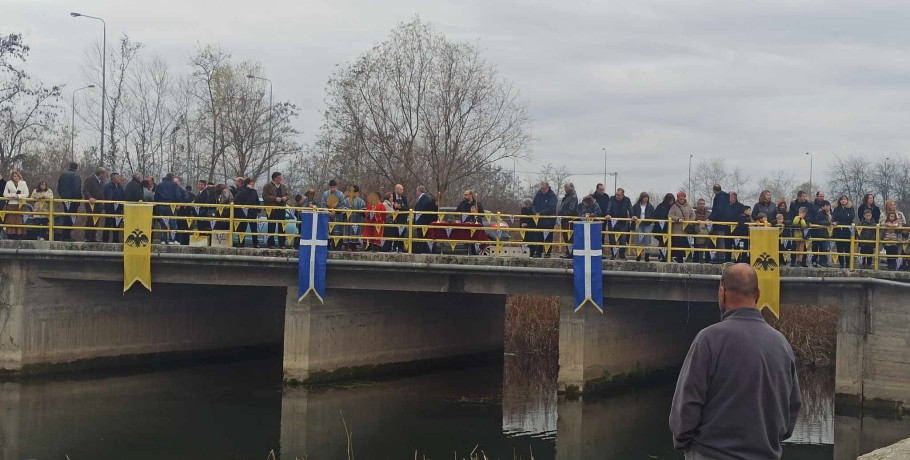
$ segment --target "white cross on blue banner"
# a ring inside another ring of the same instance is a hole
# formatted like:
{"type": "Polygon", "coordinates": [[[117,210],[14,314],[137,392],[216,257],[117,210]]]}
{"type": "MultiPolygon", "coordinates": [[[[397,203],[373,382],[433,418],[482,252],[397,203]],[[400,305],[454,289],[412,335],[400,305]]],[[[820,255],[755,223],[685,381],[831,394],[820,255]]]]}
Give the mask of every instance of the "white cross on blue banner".
{"type": "Polygon", "coordinates": [[[298,256],[299,264],[298,287],[298,302],[302,301],[311,291],[319,300],[323,301],[325,294],[325,279],[326,275],[329,217],[327,212],[305,211],[301,213],[300,233],[301,237],[298,256]]]}
{"type": "Polygon", "coordinates": [[[573,222],[574,241],[573,246],[573,256],[574,288],[576,312],[580,311],[588,302],[592,303],[602,314],[603,292],[602,257],[603,252],[600,241],[600,237],[602,230],[602,224],[598,222],[573,222]]]}

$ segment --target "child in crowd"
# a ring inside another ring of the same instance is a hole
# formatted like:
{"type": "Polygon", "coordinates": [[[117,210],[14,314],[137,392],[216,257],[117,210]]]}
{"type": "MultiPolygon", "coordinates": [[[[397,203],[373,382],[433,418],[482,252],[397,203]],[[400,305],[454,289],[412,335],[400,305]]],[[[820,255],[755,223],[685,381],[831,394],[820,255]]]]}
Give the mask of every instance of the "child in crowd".
{"type": "Polygon", "coordinates": [[[749,257],[749,242],[748,238],[749,234],[749,226],[753,225],[754,221],[752,217],[752,208],[748,206],[744,206],[742,209],[742,214],[739,216],[738,223],[733,232],[733,236],[739,237],[739,239],[734,240],[735,247],[741,251],[737,260],[739,263],[748,263],[749,257]]]}
{"type": "Polygon", "coordinates": [[[799,207],[797,216],[794,218],[791,229],[792,235],[796,240],[795,250],[796,252],[796,264],[803,267],[807,267],[806,243],[809,238],[809,224],[807,220],[808,208],[806,207],[799,207]]]}
{"type": "Polygon", "coordinates": [[[899,235],[898,237],[900,223],[896,212],[888,212],[885,221],[882,225],[882,243],[887,255],[887,264],[888,270],[894,271],[898,269],[897,262],[899,235]]]}
{"type": "Polygon", "coordinates": [[[877,222],[873,219],[873,213],[871,209],[865,209],[862,219],[859,225],[858,236],[861,259],[860,268],[865,269],[871,269],[873,264],[877,222]]]}

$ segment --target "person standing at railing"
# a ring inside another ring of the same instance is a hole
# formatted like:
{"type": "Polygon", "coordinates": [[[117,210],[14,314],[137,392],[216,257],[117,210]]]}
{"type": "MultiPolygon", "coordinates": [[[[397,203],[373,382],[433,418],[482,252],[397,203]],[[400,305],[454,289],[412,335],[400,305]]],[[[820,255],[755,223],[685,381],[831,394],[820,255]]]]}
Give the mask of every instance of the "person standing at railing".
{"type": "MultiPolygon", "coordinates": [[[[381,200],[378,192],[372,192],[368,195],[367,204],[365,211],[365,219],[363,231],[365,250],[369,252],[378,252],[382,246],[383,228],[387,218],[386,207],[387,201],[381,200]]],[[[388,199],[390,195],[389,193],[386,198],[388,199]]]]}
{"type": "Polygon", "coordinates": [[[182,201],[181,187],[174,181],[175,175],[172,173],[167,173],[160,183],[155,187],[154,201],[159,204],[155,208],[155,214],[161,218],[162,231],[160,240],[161,244],[179,244],[175,238],[174,233],[178,228],[177,221],[174,217],[174,206],[182,201]]]}
{"type": "MultiPolygon", "coordinates": [[[[104,211],[106,215],[104,224],[105,230],[102,231],[101,238],[102,242],[122,243],[121,232],[112,229],[116,229],[121,227],[122,221],[123,205],[119,203],[104,203],[104,211]]],[[[107,201],[116,201],[120,202],[125,200],[125,192],[121,184],[121,178],[119,173],[111,173],[110,180],[104,187],[104,199],[107,201]]]]}
{"type": "MultiPolygon", "coordinates": [[[[68,170],[63,173],[58,179],[57,188],[57,192],[59,196],[63,201],[62,209],[64,214],[78,213],[79,203],[70,200],[78,200],[82,198],[81,188],[82,186],[82,178],[77,174],[78,164],[72,161],[68,166],[68,170]]],[[[75,224],[76,220],[71,216],[65,216],[62,220],[63,227],[61,240],[65,242],[72,242],[72,228],[75,224]]]]}
{"type": "Polygon", "coordinates": [[[677,263],[683,263],[686,256],[686,249],[690,248],[688,239],[689,231],[686,229],[694,225],[696,229],[698,225],[694,223],[695,219],[694,211],[687,201],[687,195],[684,191],[677,192],[675,204],[670,208],[669,217],[671,221],[672,245],[670,257],[677,263]]]}
{"type": "MultiPolygon", "coordinates": [[[[821,253],[831,253],[833,245],[830,239],[830,230],[828,230],[829,235],[823,238],[819,237],[824,234],[820,232],[813,232],[814,239],[812,245],[813,259],[813,266],[817,265],[816,262],[816,254],[821,253]]],[[[827,200],[824,192],[818,191],[816,194],[815,199],[811,204],[809,211],[809,215],[812,224],[825,225],[830,224],[818,223],[814,220],[820,216],[819,213],[823,208],[826,203],[828,205],[829,215],[832,208],[831,203],[827,200]]],[[[826,222],[831,222],[830,219],[826,222]]]]}
{"type": "Polygon", "coordinates": [[[40,181],[35,189],[32,190],[31,199],[34,201],[33,210],[36,214],[33,217],[32,222],[36,225],[43,227],[37,231],[37,237],[40,241],[48,239],[49,235],[48,229],[50,208],[54,195],[51,189],[49,189],[46,181],[40,181]]]}
{"type": "Polygon", "coordinates": [[[579,204],[575,187],[573,183],[569,182],[564,185],[564,196],[560,203],[558,212],[560,224],[561,233],[563,242],[567,244],[563,258],[572,258],[572,252],[573,236],[571,232],[573,220],[577,217],[579,204]]]}
{"type": "MultiPolygon", "coordinates": [[[[902,228],[898,230],[896,234],[898,245],[897,244],[898,255],[901,254],[900,248],[907,238],[907,230],[903,229],[907,223],[904,213],[898,210],[896,201],[892,199],[886,199],[884,205],[883,214],[883,218],[887,218],[888,213],[893,213],[896,215],[898,224],[902,228]]],[[[904,262],[898,258],[896,264],[898,269],[910,269],[910,260],[904,262]]],[[[902,251],[906,254],[908,251],[902,251]]]]}
{"type": "Polygon", "coordinates": [[[858,217],[861,218],[864,216],[866,210],[870,210],[872,213],[873,220],[877,223],[881,221],[881,211],[875,202],[875,196],[871,193],[865,195],[863,199],[863,203],[858,207],[857,212],[858,217]]]}
{"type": "MultiPolygon", "coordinates": [[[[610,203],[610,196],[606,193],[604,184],[598,183],[592,196],[598,204],[603,214],[601,215],[605,216],[609,213],[610,203]]],[[[606,241],[606,237],[608,233],[608,224],[605,222],[601,236],[601,246],[603,247],[606,241]]],[[[604,254],[603,258],[606,258],[606,254],[604,254]]]]}
{"type": "Polygon", "coordinates": [[[214,230],[219,231],[228,231],[231,223],[226,220],[230,218],[230,212],[229,205],[234,201],[234,194],[226,184],[217,184],[214,189],[213,199],[215,204],[220,205],[221,206],[216,207],[214,215],[221,219],[214,223],[214,230]]]}
{"type": "Polygon", "coordinates": [[[260,205],[258,193],[255,188],[255,181],[251,178],[244,179],[244,186],[238,190],[234,197],[235,209],[235,218],[240,220],[237,225],[236,229],[238,240],[238,247],[245,247],[246,233],[248,230],[251,234],[253,248],[259,248],[258,235],[255,234],[257,230],[257,222],[259,211],[258,206],[260,205]]]}
{"type": "Polygon", "coordinates": [[[124,201],[131,203],[137,203],[143,200],[143,195],[144,187],[142,181],[142,175],[137,172],[133,172],[129,181],[124,188],[124,201]]]}
{"type": "Polygon", "coordinates": [[[85,179],[82,190],[83,199],[89,201],[84,204],[84,210],[87,215],[84,226],[88,228],[84,231],[84,242],[97,242],[96,236],[97,232],[96,228],[102,227],[104,223],[103,216],[103,206],[95,201],[100,200],[104,200],[104,187],[109,173],[104,168],[99,168],[93,175],[85,179]]]}
{"type": "Polygon", "coordinates": [[[860,268],[867,269],[873,268],[874,252],[875,254],[876,228],[878,225],[878,221],[874,220],[872,209],[868,208],[864,210],[862,219],[857,228],[858,232],[859,248],[861,259],[860,268]]]}
{"type": "Polygon", "coordinates": [[[761,192],[758,200],[753,207],[753,214],[757,215],[763,213],[767,216],[769,221],[776,221],[777,207],[772,198],[771,191],[765,190],[761,192]]]}
{"type": "Polygon", "coordinates": [[[652,241],[651,234],[653,230],[654,224],[651,220],[654,214],[654,208],[650,201],[650,195],[646,192],[641,192],[635,204],[632,208],[632,217],[633,229],[636,234],[635,249],[636,257],[636,261],[641,261],[643,253],[646,262],[649,262],[649,251],[652,241]]]}
{"type": "Polygon", "coordinates": [[[361,189],[357,184],[350,186],[346,200],[345,206],[348,210],[349,215],[348,220],[351,225],[344,227],[343,231],[345,238],[346,249],[349,251],[356,251],[361,242],[360,236],[362,236],[364,219],[364,211],[366,207],[366,203],[361,196],[361,189]]]}
{"type": "Polygon", "coordinates": [[[829,268],[829,245],[832,234],[833,226],[833,220],[830,203],[824,200],[813,221],[813,231],[812,250],[815,255],[812,262],[813,267],[818,267],[829,268]]]}
{"type": "MultiPolygon", "coordinates": [[[[483,213],[484,211],[481,203],[479,203],[476,199],[475,193],[471,190],[465,190],[463,194],[463,199],[456,208],[456,213],[460,214],[459,219],[460,223],[469,223],[473,224],[478,223],[482,224],[482,220],[478,213],[483,213]]],[[[469,255],[477,255],[477,249],[475,244],[469,243],[468,245],[469,255]]]]}
{"type": "MultiPolygon", "coordinates": [[[[214,195],[214,186],[210,186],[206,180],[199,179],[196,184],[197,192],[193,198],[193,202],[196,206],[188,207],[189,215],[196,218],[195,223],[195,229],[200,232],[205,233],[212,231],[211,221],[209,219],[212,215],[213,208],[205,205],[214,204],[215,199],[214,195]]],[[[194,224],[190,222],[190,228],[194,224]]]]}
{"type": "MultiPolygon", "coordinates": [[[[426,231],[422,226],[428,226],[438,218],[435,213],[438,209],[435,203],[435,198],[427,191],[426,187],[421,185],[417,187],[416,191],[417,195],[414,207],[414,225],[419,227],[414,229],[415,234],[412,238],[421,239],[425,238],[426,231]]],[[[430,253],[430,249],[427,241],[413,241],[413,253],[420,254],[430,253]]]]}
{"type": "Polygon", "coordinates": [[[851,251],[851,242],[850,241],[854,231],[853,224],[856,218],[856,214],[852,205],[846,195],[841,195],[838,199],[838,203],[836,207],[832,212],[832,223],[835,227],[831,235],[836,239],[835,244],[838,255],[838,260],[840,268],[849,268],[849,255],[851,251]]]}
{"type": "Polygon", "coordinates": [[[532,257],[543,257],[545,252],[548,258],[550,254],[549,248],[545,250],[553,241],[553,230],[555,226],[555,217],[557,210],[557,197],[547,181],[541,181],[539,190],[536,193],[532,202],[532,210],[537,220],[535,227],[540,230],[541,240],[542,244],[532,251],[532,257]]]}
{"type": "Polygon", "coordinates": [[[390,213],[387,223],[396,225],[390,225],[385,228],[384,233],[385,239],[382,250],[384,252],[406,252],[403,239],[408,226],[408,214],[410,209],[403,185],[397,183],[394,187],[394,192],[390,199],[390,205],[386,206],[390,213]]]}
{"type": "MultiPolygon", "coordinates": [[[[333,223],[343,223],[345,219],[344,213],[338,211],[344,208],[344,193],[338,190],[337,180],[331,179],[328,185],[328,190],[324,191],[321,198],[320,207],[328,209],[329,217],[333,223]]],[[[343,236],[343,225],[334,225],[330,231],[328,246],[329,250],[336,250],[336,238],[343,236]]]]}
{"type": "Polygon", "coordinates": [[[610,228],[609,240],[611,247],[611,260],[615,260],[617,257],[622,260],[626,260],[626,253],[629,236],[628,233],[631,229],[632,206],[631,201],[625,194],[624,189],[618,188],[615,195],[610,201],[609,210],[605,211],[606,215],[605,217],[606,223],[610,228]]]}
{"type": "Polygon", "coordinates": [[[894,271],[898,269],[898,262],[897,258],[900,240],[900,228],[903,224],[899,221],[899,217],[897,213],[892,211],[888,212],[886,203],[886,209],[884,213],[885,221],[881,224],[882,230],[882,244],[887,255],[887,266],[889,270],[894,271]]]}
{"type": "Polygon", "coordinates": [[[656,206],[653,216],[656,222],[653,229],[653,233],[657,235],[658,243],[658,254],[660,262],[667,262],[667,249],[670,237],[670,231],[668,227],[669,213],[671,208],[676,202],[675,196],[671,193],[666,193],[661,203],[656,206]]]}
{"type": "Polygon", "coordinates": [[[534,258],[539,257],[540,243],[542,240],[542,235],[538,232],[534,231],[536,225],[533,218],[534,214],[533,207],[531,199],[525,198],[520,201],[520,214],[519,223],[520,227],[523,231],[522,236],[522,240],[529,249],[530,257],[534,258]]]}
{"type": "Polygon", "coordinates": [[[267,247],[274,250],[276,241],[275,234],[279,234],[277,241],[279,247],[286,247],[285,226],[284,221],[286,221],[286,207],[290,198],[290,192],[288,186],[282,183],[283,177],[281,172],[276,171],[271,174],[271,181],[263,187],[262,196],[264,206],[274,206],[278,207],[268,211],[267,234],[268,232],[267,247]]]}
{"type": "Polygon", "coordinates": [[[26,233],[26,229],[22,227],[10,227],[24,225],[24,214],[26,201],[29,196],[29,190],[27,185],[18,171],[11,171],[10,178],[6,183],[3,190],[3,197],[6,198],[6,212],[4,218],[5,230],[8,237],[15,240],[21,240],[26,233]]]}
{"type": "Polygon", "coordinates": [[[724,191],[719,183],[713,186],[714,197],[711,212],[708,219],[714,223],[711,231],[717,238],[716,246],[718,250],[726,251],[722,253],[716,253],[713,259],[713,263],[729,263],[732,259],[732,240],[724,237],[730,235],[731,231],[730,227],[722,222],[731,222],[735,220],[735,216],[731,216],[730,203],[730,194],[724,191]]]}
{"type": "Polygon", "coordinates": [[[147,175],[143,181],[143,201],[150,203],[155,201],[155,193],[156,183],[153,177],[147,175]]]}
{"type": "Polygon", "coordinates": [[[795,242],[794,250],[795,254],[794,266],[808,267],[808,254],[806,253],[807,243],[810,239],[810,232],[808,216],[808,206],[802,206],[797,209],[797,214],[792,221],[792,231],[795,242]]]}

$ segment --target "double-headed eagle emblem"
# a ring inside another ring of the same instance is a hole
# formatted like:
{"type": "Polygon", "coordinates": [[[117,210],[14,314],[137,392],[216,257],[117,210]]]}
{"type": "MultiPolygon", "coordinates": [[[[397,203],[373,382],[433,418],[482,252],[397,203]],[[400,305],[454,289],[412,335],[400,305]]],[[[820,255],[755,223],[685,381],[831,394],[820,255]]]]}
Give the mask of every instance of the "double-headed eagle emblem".
{"type": "Polygon", "coordinates": [[[126,237],[125,244],[130,246],[138,248],[139,247],[144,247],[149,244],[149,240],[148,236],[144,234],[141,230],[137,228],[131,234],[126,237]]]}
{"type": "Polygon", "coordinates": [[[755,261],[752,265],[756,270],[769,271],[773,271],[778,268],[778,264],[767,252],[763,252],[755,261]]]}

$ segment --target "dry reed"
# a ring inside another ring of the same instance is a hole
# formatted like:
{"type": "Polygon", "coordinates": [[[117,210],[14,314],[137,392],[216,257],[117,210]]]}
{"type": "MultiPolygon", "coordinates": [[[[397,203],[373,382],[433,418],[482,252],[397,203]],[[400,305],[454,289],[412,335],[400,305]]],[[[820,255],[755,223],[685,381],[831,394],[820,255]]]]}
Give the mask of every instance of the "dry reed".
{"type": "Polygon", "coordinates": [[[834,366],[835,361],[837,334],[837,307],[809,305],[781,305],[781,320],[776,319],[766,310],[764,315],[769,324],[781,332],[792,346],[799,366],[811,368],[829,367],[834,366]]]}
{"type": "Polygon", "coordinates": [[[505,352],[510,353],[530,353],[551,356],[558,355],[559,335],[559,324],[560,310],[558,298],[520,295],[515,295],[508,298],[506,306],[505,333],[505,352]]]}

